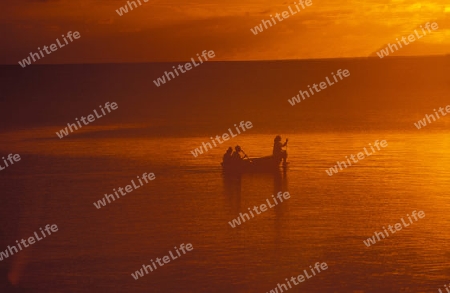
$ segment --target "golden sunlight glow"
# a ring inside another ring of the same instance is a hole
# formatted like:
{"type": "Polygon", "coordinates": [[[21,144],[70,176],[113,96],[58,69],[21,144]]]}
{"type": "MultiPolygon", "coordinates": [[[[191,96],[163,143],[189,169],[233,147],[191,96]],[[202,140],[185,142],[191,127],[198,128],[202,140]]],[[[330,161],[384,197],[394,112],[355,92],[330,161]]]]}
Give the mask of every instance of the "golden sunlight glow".
{"type": "Polygon", "coordinates": [[[449,54],[450,40],[447,35],[450,25],[448,0],[440,0],[413,2],[402,0],[394,0],[389,3],[379,0],[360,1],[356,0],[343,1],[332,0],[318,1],[312,0],[312,6],[284,20],[260,35],[254,36],[250,30],[273,15],[287,11],[289,6],[294,6],[294,2],[259,0],[242,2],[237,0],[212,2],[171,0],[167,2],[158,0],[146,3],[125,15],[119,16],[115,11],[128,3],[124,0],[104,1],[85,0],[79,1],[21,1],[0,4],[5,16],[0,20],[2,35],[8,35],[7,43],[11,45],[0,61],[15,63],[20,56],[70,30],[81,32],[83,44],[76,53],[67,53],[62,61],[72,62],[101,61],[130,62],[163,61],[190,59],[189,53],[208,48],[218,51],[217,60],[248,60],[362,57],[371,55],[381,47],[403,35],[407,35],[427,22],[437,22],[440,28],[431,35],[418,41],[416,45],[397,55],[416,55],[449,54]],[[180,44],[184,44],[185,50],[179,50],[180,44]]]}

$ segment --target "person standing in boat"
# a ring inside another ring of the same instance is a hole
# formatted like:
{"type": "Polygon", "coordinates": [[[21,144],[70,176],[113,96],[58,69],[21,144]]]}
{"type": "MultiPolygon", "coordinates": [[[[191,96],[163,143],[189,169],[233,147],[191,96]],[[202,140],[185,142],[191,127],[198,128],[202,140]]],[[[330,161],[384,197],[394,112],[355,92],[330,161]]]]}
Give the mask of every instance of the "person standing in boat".
{"type": "Polygon", "coordinates": [[[274,140],[273,152],[273,156],[276,158],[281,158],[283,159],[283,163],[286,163],[287,155],[287,154],[286,150],[283,150],[283,147],[287,146],[288,140],[287,138],[285,142],[285,144],[281,143],[281,136],[279,135],[277,135],[274,140]]]}

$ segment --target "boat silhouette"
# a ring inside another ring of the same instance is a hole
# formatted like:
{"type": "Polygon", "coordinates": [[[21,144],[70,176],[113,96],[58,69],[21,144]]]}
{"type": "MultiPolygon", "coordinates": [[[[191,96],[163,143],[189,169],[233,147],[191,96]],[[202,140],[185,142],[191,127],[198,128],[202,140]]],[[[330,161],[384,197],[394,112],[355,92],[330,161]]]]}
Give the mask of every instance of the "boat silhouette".
{"type": "Polygon", "coordinates": [[[270,156],[260,157],[250,157],[246,156],[241,159],[231,159],[221,163],[224,172],[229,173],[239,173],[262,172],[271,172],[278,171],[281,167],[286,168],[288,164],[287,162],[282,164],[282,158],[271,155],[270,156]]]}

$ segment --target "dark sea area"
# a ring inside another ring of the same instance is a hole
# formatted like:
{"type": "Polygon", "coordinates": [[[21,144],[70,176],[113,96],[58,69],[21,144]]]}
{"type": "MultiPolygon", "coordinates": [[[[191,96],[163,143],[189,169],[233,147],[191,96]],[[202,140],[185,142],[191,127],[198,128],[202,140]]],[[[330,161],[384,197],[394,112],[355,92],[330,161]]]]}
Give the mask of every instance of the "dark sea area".
{"type": "Polygon", "coordinates": [[[0,251],[48,224],[58,224],[59,231],[0,263],[0,271],[7,270],[17,286],[29,292],[268,292],[292,276],[297,276],[317,262],[327,262],[328,269],[285,292],[351,292],[356,293],[435,292],[449,282],[450,202],[448,192],[450,188],[450,117],[443,117],[418,130],[413,123],[450,103],[450,57],[405,58],[370,58],[297,61],[233,62],[212,62],[203,64],[159,87],[152,81],[179,63],[69,65],[0,66],[0,157],[18,153],[22,160],[0,172],[0,251]],[[276,134],[288,139],[289,168],[284,172],[224,176],[220,164],[223,154],[229,146],[240,145],[250,157],[271,155],[273,140],[276,134]],[[100,209],[92,205],[105,195],[147,172],[155,173],[156,179],[100,209]],[[415,210],[424,212],[426,217],[368,248],[363,242],[384,226],[397,223],[415,210]],[[350,76],[294,106],[287,101],[309,85],[323,81],[339,69],[349,69],[350,76]],[[135,281],[131,275],[157,257],[162,257],[182,243],[193,245],[194,250],[135,281]],[[227,223],[255,205],[260,205],[280,191],[289,191],[290,199],[234,228],[227,223]],[[254,127],[195,158],[190,152],[214,136],[221,135],[240,121],[251,121],[254,127]],[[119,108],[61,139],[55,134],[77,118],[90,114],[108,101],[117,103],[119,108]],[[324,172],[346,157],[359,152],[377,140],[387,140],[388,146],[332,176],[324,172]]]}

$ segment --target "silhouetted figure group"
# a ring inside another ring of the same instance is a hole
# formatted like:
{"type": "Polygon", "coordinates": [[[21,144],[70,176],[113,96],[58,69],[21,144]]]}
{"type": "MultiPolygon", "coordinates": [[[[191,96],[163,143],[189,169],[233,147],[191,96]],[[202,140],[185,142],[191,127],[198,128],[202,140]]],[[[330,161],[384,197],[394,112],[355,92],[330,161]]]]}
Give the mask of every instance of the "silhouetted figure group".
{"type": "MultiPolygon", "coordinates": [[[[223,164],[225,165],[229,165],[231,164],[240,162],[246,158],[247,156],[243,151],[240,146],[236,146],[234,152],[232,148],[233,147],[229,147],[223,157],[223,164]]],[[[282,159],[284,164],[285,162],[286,164],[287,154],[286,150],[283,150],[283,147],[286,147],[288,142],[288,138],[283,144],[281,141],[281,136],[277,135],[274,140],[273,151],[273,157],[276,159],[282,159]]]]}
{"type": "Polygon", "coordinates": [[[223,157],[223,164],[226,165],[242,161],[246,156],[243,152],[240,146],[237,146],[236,145],[234,153],[232,147],[229,147],[223,157]]]}

